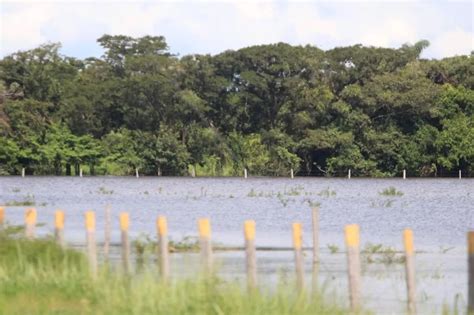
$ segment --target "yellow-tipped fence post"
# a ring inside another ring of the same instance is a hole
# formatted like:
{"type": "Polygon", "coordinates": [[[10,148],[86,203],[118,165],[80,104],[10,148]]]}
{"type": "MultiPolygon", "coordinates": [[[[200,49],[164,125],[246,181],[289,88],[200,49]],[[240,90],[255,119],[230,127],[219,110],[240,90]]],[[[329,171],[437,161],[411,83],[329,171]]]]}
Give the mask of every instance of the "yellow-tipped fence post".
{"type": "Polygon", "coordinates": [[[0,207],[0,229],[3,229],[5,224],[5,209],[2,207],[0,207]]]}
{"type": "Polygon", "coordinates": [[[130,245],[128,232],[129,228],[129,217],[128,213],[122,212],[119,217],[121,234],[121,254],[123,266],[123,269],[126,274],[130,273],[130,245]]]}
{"type": "Polygon", "coordinates": [[[254,290],[257,285],[257,273],[256,256],[255,237],[256,231],[255,225],[255,221],[251,220],[244,221],[244,223],[245,251],[246,249],[246,263],[247,281],[249,290],[254,290]]]}
{"type": "Polygon", "coordinates": [[[158,238],[159,243],[158,252],[160,272],[162,278],[165,282],[169,277],[169,247],[168,240],[167,221],[165,216],[159,216],[156,223],[157,224],[158,238]]]}
{"type": "Polygon", "coordinates": [[[198,222],[199,234],[200,242],[201,258],[203,269],[205,273],[210,273],[212,270],[212,254],[211,235],[211,231],[210,220],[206,218],[202,219],[199,219],[198,222]]]}
{"type": "Polygon", "coordinates": [[[360,272],[360,255],[359,251],[360,243],[360,237],[359,226],[355,224],[345,226],[345,237],[347,249],[348,269],[349,290],[350,304],[352,312],[357,312],[360,307],[360,289],[361,285],[360,272]]]}
{"type": "Polygon", "coordinates": [[[61,247],[65,247],[64,232],[65,215],[63,211],[59,210],[55,212],[55,239],[58,245],[59,244],[61,247]]]}
{"type": "Polygon", "coordinates": [[[470,315],[474,314],[474,231],[470,231],[467,236],[468,240],[468,314],[470,315]]]}
{"type": "Polygon", "coordinates": [[[303,261],[302,242],[302,227],[301,223],[293,223],[292,227],[293,229],[293,242],[295,258],[296,283],[298,291],[302,291],[304,287],[304,265],[303,261]]]}
{"type": "Polygon", "coordinates": [[[97,254],[95,234],[95,225],[96,227],[95,218],[95,213],[92,211],[87,211],[85,214],[86,239],[87,243],[87,253],[90,271],[92,278],[96,278],[98,269],[97,264],[97,254]]]}
{"type": "Polygon", "coordinates": [[[37,214],[36,209],[32,208],[25,210],[25,234],[26,238],[31,239],[35,238],[35,229],[37,218],[37,214]]]}
{"type": "Polygon", "coordinates": [[[407,283],[407,309],[409,314],[416,314],[416,297],[415,274],[414,249],[413,232],[409,229],[405,229],[403,233],[403,237],[405,253],[406,285],[407,283]]]}

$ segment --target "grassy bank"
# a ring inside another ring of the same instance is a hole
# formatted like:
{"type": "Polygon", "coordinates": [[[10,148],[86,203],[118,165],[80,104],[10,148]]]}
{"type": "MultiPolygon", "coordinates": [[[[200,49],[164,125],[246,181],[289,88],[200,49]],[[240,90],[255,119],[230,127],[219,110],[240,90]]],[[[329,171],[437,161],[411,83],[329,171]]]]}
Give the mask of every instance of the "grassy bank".
{"type": "Polygon", "coordinates": [[[319,299],[296,294],[292,286],[283,284],[271,293],[262,291],[249,294],[237,283],[224,282],[216,278],[208,279],[199,278],[175,280],[167,284],[161,283],[154,268],[130,277],[103,268],[95,280],[90,279],[85,257],[79,252],[72,250],[63,250],[51,240],[41,240],[29,241],[17,236],[22,234],[19,229],[9,229],[0,235],[0,314],[329,314],[346,314],[345,310],[337,306],[325,304],[319,299]]]}

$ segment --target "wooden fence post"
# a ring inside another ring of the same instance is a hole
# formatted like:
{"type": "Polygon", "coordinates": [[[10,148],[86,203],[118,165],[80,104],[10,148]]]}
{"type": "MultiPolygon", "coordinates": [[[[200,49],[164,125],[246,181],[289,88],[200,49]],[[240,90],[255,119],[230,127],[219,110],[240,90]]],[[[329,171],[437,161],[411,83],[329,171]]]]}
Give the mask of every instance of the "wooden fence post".
{"type": "Polygon", "coordinates": [[[294,171],[292,168],[290,171],[290,175],[291,179],[294,179],[294,171]]]}
{"type": "Polygon", "coordinates": [[[159,246],[158,250],[159,264],[161,276],[164,282],[169,278],[169,249],[167,227],[167,221],[165,216],[159,216],[156,222],[157,226],[159,246]]]}
{"type": "Polygon", "coordinates": [[[0,207],[0,230],[3,229],[4,229],[5,225],[5,209],[2,207],[0,207]]]}
{"type": "Polygon", "coordinates": [[[25,172],[26,174],[25,169],[26,168],[22,168],[21,176],[24,177],[25,177],[25,172]]]}
{"type": "Polygon", "coordinates": [[[34,239],[35,235],[35,229],[37,217],[37,214],[36,209],[32,208],[25,210],[25,234],[26,238],[30,239],[34,239]]]}
{"type": "Polygon", "coordinates": [[[65,215],[63,211],[59,210],[55,212],[55,239],[57,243],[58,244],[62,247],[65,247],[64,233],[64,229],[65,215]]]}
{"type": "Polygon", "coordinates": [[[319,265],[319,207],[314,207],[312,210],[312,216],[313,238],[313,259],[312,286],[313,292],[317,292],[318,287],[319,265]]]}
{"type": "Polygon", "coordinates": [[[360,256],[359,249],[360,243],[359,226],[355,224],[345,226],[345,237],[347,249],[348,267],[349,293],[351,310],[356,313],[360,307],[360,256]]]}
{"type": "Polygon", "coordinates": [[[123,266],[123,269],[126,274],[130,274],[130,245],[128,232],[129,228],[129,214],[124,212],[119,215],[121,234],[121,254],[123,266]]]}
{"type": "Polygon", "coordinates": [[[105,217],[104,238],[104,247],[103,252],[104,258],[107,262],[108,261],[109,257],[109,250],[111,234],[111,209],[110,205],[107,205],[105,209],[105,217]]]}
{"type": "Polygon", "coordinates": [[[255,221],[251,220],[244,221],[245,252],[246,250],[246,263],[247,281],[249,292],[255,289],[257,285],[257,271],[256,258],[255,235],[256,231],[255,230],[255,221]]]}
{"type": "Polygon", "coordinates": [[[292,228],[293,226],[293,240],[295,260],[296,282],[297,289],[299,292],[303,291],[304,285],[304,266],[303,262],[302,241],[302,227],[301,223],[293,223],[292,228]]]}
{"type": "Polygon", "coordinates": [[[209,219],[205,218],[203,219],[199,219],[198,222],[200,242],[201,258],[204,274],[208,274],[212,272],[212,256],[211,233],[211,228],[209,219]]]}
{"type": "Polygon", "coordinates": [[[474,314],[474,231],[469,231],[467,236],[468,240],[468,314],[470,315],[474,314]]]}
{"type": "Polygon", "coordinates": [[[403,233],[404,246],[405,252],[405,267],[406,273],[407,295],[407,308],[409,314],[416,314],[416,297],[415,274],[414,249],[413,232],[409,229],[405,229],[403,233]]]}
{"type": "Polygon", "coordinates": [[[95,213],[92,211],[87,211],[85,214],[86,239],[87,243],[87,253],[90,271],[90,274],[94,280],[97,276],[97,269],[98,271],[97,262],[97,254],[95,234],[95,213]]]}

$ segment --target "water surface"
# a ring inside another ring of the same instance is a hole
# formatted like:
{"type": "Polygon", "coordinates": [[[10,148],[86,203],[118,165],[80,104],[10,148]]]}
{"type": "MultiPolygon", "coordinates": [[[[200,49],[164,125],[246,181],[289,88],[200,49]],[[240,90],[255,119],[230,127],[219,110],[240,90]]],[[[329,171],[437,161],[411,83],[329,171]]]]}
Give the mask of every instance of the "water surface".
{"type": "MultiPolygon", "coordinates": [[[[311,206],[320,204],[320,242],[322,254],[320,283],[328,293],[333,292],[344,302],[347,289],[343,235],[343,225],[354,223],[360,224],[362,248],[368,243],[381,244],[402,250],[401,233],[404,228],[412,228],[415,236],[415,246],[419,253],[416,259],[419,307],[422,313],[440,313],[444,304],[453,307],[455,301],[464,306],[467,285],[466,250],[466,231],[474,227],[474,179],[400,179],[262,178],[221,178],[131,177],[0,177],[0,205],[33,198],[38,210],[38,221],[46,224],[38,229],[39,234],[52,233],[54,211],[59,208],[66,212],[66,240],[72,244],[84,244],[83,214],[85,210],[95,210],[97,217],[98,241],[103,241],[104,210],[107,205],[111,205],[113,216],[113,242],[119,243],[118,214],[123,211],[130,212],[132,238],[155,235],[155,220],[158,215],[167,215],[170,237],[176,240],[197,234],[197,219],[205,216],[211,219],[214,242],[224,245],[239,246],[243,244],[242,223],[249,218],[255,220],[257,228],[257,246],[291,247],[291,223],[297,221],[304,223],[304,246],[311,246],[311,206]],[[383,195],[382,191],[393,186],[400,195],[383,195]],[[331,254],[328,247],[338,248],[337,253],[331,254]]],[[[363,263],[364,304],[381,314],[398,314],[404,310],[405,296],[404,272],[402,264],[363,263]]],[[[293,269],[292,252],[258,252],[259,275],[263,283],[274,281],[287,273],[291,279],[293,269]]],[[[217,254],[221,274],[226,277],[244,279],[244,252],[226,252],[217,254]]],[[[174,273],[185,274],[198,262],[194,254],[173,254],[174,273]]],[[[7,207],[6,217],[10,224],[22,224],[24,207],[7,207]]],[[[308,251],[307,262],[308,279],[310,279],[310,254],[308,251]]]]}

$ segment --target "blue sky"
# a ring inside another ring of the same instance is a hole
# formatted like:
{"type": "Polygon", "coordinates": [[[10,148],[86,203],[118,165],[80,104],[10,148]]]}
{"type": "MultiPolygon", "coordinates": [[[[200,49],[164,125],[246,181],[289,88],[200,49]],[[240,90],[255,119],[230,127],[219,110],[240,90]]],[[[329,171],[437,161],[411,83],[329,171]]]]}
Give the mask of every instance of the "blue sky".
{"type": "Polygon", "coordinates": [[[13,52],[33,48],[45,42],[62,42],[62,54],[81,58],[101,55],[102,51],[95,40],[104,34],[123,34],[132,36],[155,35],[165,36],[172,52],[181,55],[196,53],[218,53],[227,49],[236,49],[252,45],[285,42],[296,45],[310,44],[326,49],[360,43],[366,45],[389,47],[398,47],[405,43],[413,43],[421,39],[427,39],[432,43],[423,56],[427,58],[439,58],[461,54],[468,54],[474,50],[473,5],[471,1],[429,1],[423,0],[385,1],[257,1],[236,1],[232,0],[210,1],[203,0],[153,1],[47,1],[0,1],[0,57],[13,52]]]}

